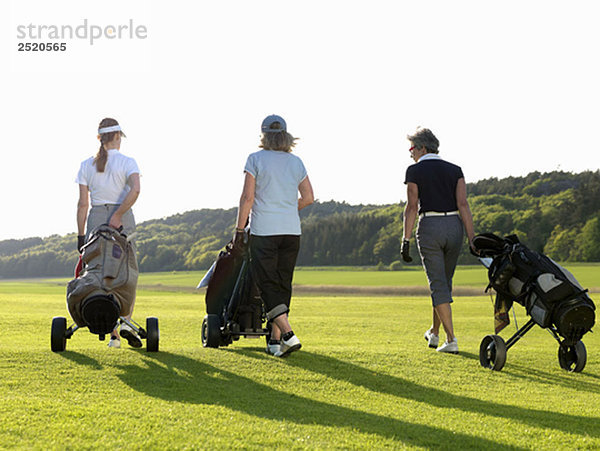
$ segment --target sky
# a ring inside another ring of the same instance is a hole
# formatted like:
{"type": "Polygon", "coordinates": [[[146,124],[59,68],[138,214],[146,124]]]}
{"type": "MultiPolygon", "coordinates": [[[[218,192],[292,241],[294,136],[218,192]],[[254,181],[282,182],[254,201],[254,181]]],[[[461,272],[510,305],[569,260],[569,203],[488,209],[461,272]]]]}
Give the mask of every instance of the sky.
{"type": "Polygon", "coordinates": [[[395,203],[407,199],[403,176],[410,161],[406,136],[420,126],[431,128],[440,141],[440,156],[461,166],[467,182],[557,170],[577,172],[600,169],[600,155],[597,137],[600,104],[599,3],[592,1],[443,1],[231,0],[227,2],[114,0],[84,2],[77,0],[13,0],[0,3],[0,129],[3,159],[0,165],[0,194],[3,206],[0,224],[0,240],[74,233],[78,188],[74,180],[81,162],[98,152],[97,125],[103,117],[116,117],[127,134],[120,151],[136,159],[140,168],[142,192],[133,209],[138,222],[201,208],[230,208],[238,205],[247,154],[258,150],[261,120],[270,113],[284,116],[290,133],[300,138],[294,152],[305,162],[317,199],[376,204],[395,203]],[[66,43],[65,51],[18,51],[20,44],[66,43]],[[68,29],[80,27],[79,36],[68,36],[68,29]],[[103,36],[90,39],[100,29],[103,36]]]}

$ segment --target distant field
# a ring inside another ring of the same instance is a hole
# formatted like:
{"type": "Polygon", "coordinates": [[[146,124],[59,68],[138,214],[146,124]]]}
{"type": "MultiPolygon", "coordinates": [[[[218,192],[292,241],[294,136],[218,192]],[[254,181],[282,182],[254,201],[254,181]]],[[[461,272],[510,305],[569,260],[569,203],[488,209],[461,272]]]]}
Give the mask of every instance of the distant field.
{"type": "MultiPolygon", "coordinates": [[[[420,266],[410,266],[400,271],[378,271],[373,268],[366,268],[340,267],[332,269],[326,267],[312,268],[308,267],[298,268],[294,276],[294,284],[301,286],[332,286],[377,287],[427,287],[427,281],[424,271],[420,266]]],[[[139,280],[139,286],[158,287],[172,287],[193,290],[205,274],[205,271],[172,271],[174,272],[142,273],[139,280]]],[[[464,287],[484,290],[488,282],[486,269],[481,265],[458,266],[454,280],[455,288],[464,287]]],[[[577,263],[563,265],[571,271],[584,287],[594,292],[600,292],[600,263],[577,263]]],[[[68,279],[44,279],[53,283],[67,284],[68,279]]]]}
{"type": "MultiPolygon", "coordinates": [[[[589,334],[583,338],[588,350],[588,364],[582,373],[570,374],[559,368],[556,341],[538,326],[509,351],[506,367],[499,373],[482,368],[478,361],[479,342],[492,329],[492,305],[486,296],[460,297],[454,304],[455,324],[461,352],[458,356],[441,355],[426,347],[422,334],[430,323],[430,300],[425,296],[293,297],[291,322],[304,347],[300,351],[281,361],[263,352],[264,339],[242,339],[223,349],[203,349],[200,343],[200,327],[204,311],[202,296],[183,292],[139,291],[134,319],[142,323],[147,316],[159,317],[161,334],[160,352],[155,354],[129,348],[109,349],[87,330],[77,331],[62,354],[50,352],[50,326],[53,315],[67,316],[64,284],[27,282],[0,282],[0,448],[45,449],[356,449],[543,450],[600,449],[600,334],[589,334]]],[[[196,282],[197,275],[147,275],[168,284],[196,282]]],[[[520,325],[525,320],[522,307],[517,310],[520,325]]],[[[513,324],[502,335],[514,332],[513,324]]],[[[383,277],[402,275],[382,272],[383,277]]]]}
{"type": "MultiPolygon", "coordinates": [[[[354,270],[350,268],[340,268],[336,270],[301,268],[294,273],[294,285],[315,285],[376,286],[407,287],[428,285],[424,270],[420,267],[412,266],[400,271],[354,270]]],[[[192,272],[158,273],[145,273],[140,276],[140,284],[145,285],[186,286],[194,288],[205,274],[205,272],[192,272]]],[[[484,289],[488,282],[486,269],[482,266],[458,266],[453,283],[458,287],[480,287],[484,289]]],[[[572,266],[567,264],[566,268],[570,269],[583,286],[589,288],[600,287],[600,264],[577,264],[572,266]]]]}

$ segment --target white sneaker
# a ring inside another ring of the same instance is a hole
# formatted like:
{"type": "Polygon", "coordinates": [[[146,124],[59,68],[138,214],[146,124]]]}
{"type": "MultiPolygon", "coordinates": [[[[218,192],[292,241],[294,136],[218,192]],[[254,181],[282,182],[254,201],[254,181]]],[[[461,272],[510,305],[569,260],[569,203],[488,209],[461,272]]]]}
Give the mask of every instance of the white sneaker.
{"type": "Polygon", "coordinates": [[[121,343],[119,337],[113,336],[111,336],[109,341],[108,346],[110,348],[119,348],[121,347],[121,343]]]}
{"type": "Polygon", "coordinates": [[[274,355],[277,357],[284,357],[288,355],[292,352],[299,350],[301,348],[301,344],[298,338],[294,335],[288,340],[281,340],[280,350],[274,355]]]}
{"type": "Polygon", "coordinates": [[[432,329],[431,328],[425,332],[424,337],[428,342],[428,346],[431,348],[437,348],[439,343],[439,336],[432,333],[432,329]]]}
{"type": "Polygon", "coordinates": [[[267,344],[266,352],[271,355],[276,355],[281,350],[281,346],[280,342],[276,344],[267,344]]]}
{"type": "Polygon", "coordinates": [[[446,341],[445,343],[436,349],[436,351],[454,354],[459,354],[457,341],[456,337],[450,342],[446,341]]]}
{"type": "Polygon", "coordinates": [[[127,324],[123,323],[120,329],[120,335],[127,340],[129,345],[135,348],[139,348],[142,347],[142,342],[140,338],[136,332],[127,324]]]}

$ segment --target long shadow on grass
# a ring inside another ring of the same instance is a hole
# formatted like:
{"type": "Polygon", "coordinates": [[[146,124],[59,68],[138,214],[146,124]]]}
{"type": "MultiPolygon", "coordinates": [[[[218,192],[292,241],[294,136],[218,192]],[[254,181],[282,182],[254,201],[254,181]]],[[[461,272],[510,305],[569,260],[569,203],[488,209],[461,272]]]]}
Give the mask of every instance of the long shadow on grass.
{"type": "MultiPolygon", "coordinates": [[[[598,375],[592,373],[586,372],[582,374],[573,374],[563,371],[560,375],[548,373],[543,371],[514,362],[510,362],[509,366],[502,371],[505,373],[509,373],[511,377],[524,379],[528,379],[536,383],[549,383],[562,386],[568,389],[575,389],[578,391],[587,391],[591,393],[600,394],[600,385],[594,381],[590,382],[582,379],[600,379],[598,375]]],[[[461,357],[476,360],[479,364],[479,355],[461,351],[459,355],[461,357]]],[[[556,365],[559,366],[558,359],[556,359],[556,365]]]]}
{"type": "Polygon", "coordinates": [[[479,362],[479,356],[475,354],[467,352],[461,351],[460,352],[458,355],[463,358],[474,360],[478,362],[479,362]]]}
{"type": "MultiPolygon", "coordinates": [[[[510,372],[510,376],[532,381],[536,383],[559,385],[569,389],[575,389],[578,391],[586,391],[591,393],[600,394],[600,387],[597,381],[587,381],[581,379],[598,379],[598,375],[587,373],[579,374],[569,373],[563,370],[561,374],[552,374],[519,364],[511,363],[509,368],[504,372],[510,372]]],[[[559,365],[557,360],[556,365],[559,365]]]]}
{"type": "MultiPolygon", "coordinates": [[[[283,420],[300,424],[331,426],[355,430],[368,434],[373,434],[415,446],[457,449],[516,449],[490,440],[418,424],[412,424],[396,419],[360,411],[299,396],[274,389],[268,386],[268,380],[257,381],[185,356],[163,352],[155,354],[147,354],[144,359],[146,366],[129,365],[117,367],[123,371],[118,377],[131,388],[147,395],[165,400],[207,405],[207,410],[212,405],[222,406],[251,415],[272,420],[283,420]]],[[[264,355],[262,363],[267,364],[272,359],[264,355]]]]}
{"type": "MultiPolygon", "coordinates": [[[[534,426],[560,430],[570,434],[588,435],[596,437],[600,437],[600,418],[593,418],[514,406],[502,404],[502,398],[495,402],[485,401],[470,397],[453,394],[440,389],[421,385],[399,377],[385,374],[381,374],[354,364],[328,356],[303,351],[284,360],[289,365],[318,373],[327,377],[340,380],[377,392],[426,403],[436,407],[454,409],[496,417],[505,418],[534,426]]],[[[230,351],[263,360],[264,351],[254,348],[230,349],[230,351]]]]}
{"type": "Polygon", "coordinates": [[[97,370],[101,370],[103,368],[101,364],[96,360],[90,357],[80,353],[72,351],[64,351],[57,354],[80,365],[85,365],[97,370]]]}

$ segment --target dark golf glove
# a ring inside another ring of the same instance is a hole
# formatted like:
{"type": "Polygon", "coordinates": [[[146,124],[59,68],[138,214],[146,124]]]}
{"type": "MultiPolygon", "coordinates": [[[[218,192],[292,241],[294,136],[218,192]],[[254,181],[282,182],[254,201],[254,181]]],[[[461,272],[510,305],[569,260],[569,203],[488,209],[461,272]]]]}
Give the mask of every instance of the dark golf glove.
{"type": "Polygon", "coordinates": [[[412,262],[413,259],[410,255],[409,244],[409,240],[405,239],[404,238],[402,244],[401,249],[401,253],[402,259],[406,262],[412,262]]]}
{"type": "Polygon", "coordinates": [[[233,244],[234,248],[241,249],[242,249],[245,244],[245,231],[236,229],[235,234],[233,240],[233,244]]]}
{"type": "Polygon", "coordinates": [[[82,248],[85,244],[85,235],[78,235],[77,238],[77,249],[79,253],[82,253],[82,248]]]}

